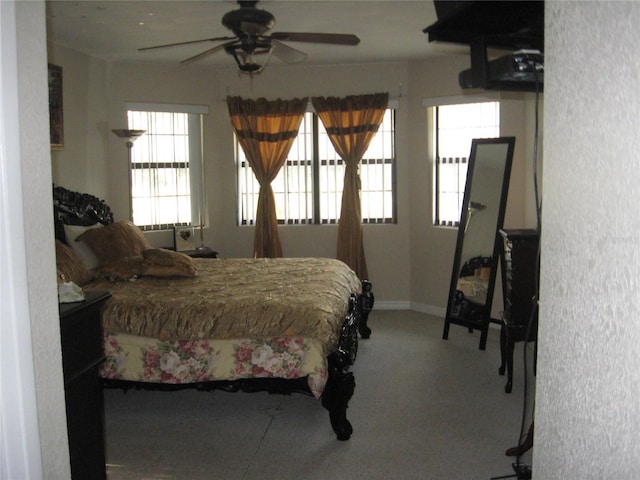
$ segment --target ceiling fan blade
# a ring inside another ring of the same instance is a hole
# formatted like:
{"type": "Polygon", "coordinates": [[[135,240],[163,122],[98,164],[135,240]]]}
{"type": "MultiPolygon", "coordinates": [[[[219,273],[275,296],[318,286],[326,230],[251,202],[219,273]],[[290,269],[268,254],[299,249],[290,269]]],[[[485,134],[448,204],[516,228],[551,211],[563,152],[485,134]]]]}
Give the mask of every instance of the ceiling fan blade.
{"type": "Polygon", "coordinates": [[[232,44],[236,42],[237,40],[235,37],[234,40],[224,43],[218,45],[201,53],[181,61],[180,64],[188,64],[215,53],[223,49],[227,46],[232,44]]]}
{"type": "Polygon", "coordinates": [[[273,55],[282,61],[289,64],[299,63],[304,61],[307,57],[307,54],[289,46],[277,40],[271,40],[274,47],[273,51],[273,55]]]}
{"type": "Polygon", "coordinates": [[[226,40],[236,39],[236,37],[217,37],[215,38],[210,38],[191,41],[187,41],[168,44],[153,46],[149,47],[139,48],[138,51],[142,51],[169,47],[185,45],[207,42],[223,41],[226,40]]]}
{"type": "Polygon", "coordinates": [[[356,45],[360,43],[360,39],[356,35],[350,34],[320,33],[292,32],[275,32],[270,35],[273,40],[304,42],[343,45],[356,45]]]}

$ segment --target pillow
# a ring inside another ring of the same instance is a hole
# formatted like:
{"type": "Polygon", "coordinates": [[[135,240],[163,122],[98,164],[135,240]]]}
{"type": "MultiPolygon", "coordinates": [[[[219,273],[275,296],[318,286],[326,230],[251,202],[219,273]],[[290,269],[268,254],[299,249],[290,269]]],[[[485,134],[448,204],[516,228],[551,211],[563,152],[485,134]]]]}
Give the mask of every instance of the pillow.
{"type": "Polygon", "coordinates": [[[70,247],[57,240],[55,241],[56,253],[57,277],[57,283],[73,282],[79,286],[82,286],[94,279],[94,274],[88,270],[82,261],[73,251],[70,247]]]}
{"type": "Polygon", "coordinates": [[[97,277],[113,281],[127,281],[134,280],[141,274],[143,258],[142,256],[135,256],[131,257],[127,257],[114,261],[102,263],[101,265],[94,270],[94,272],[97,277]]]}
{"type": "Polygon", "coordinates": [[[99,265],[100,261],[88,245],[81,241],[76,241],[77,237],[81,235],[86,231],[90,229],[101,228],[102,224],[97,223],[97,224],[90,226],[69,225],[65,224],[63,227],[67,243],[76,254],[83,262],[87,269],[92,269],[99,265]]]}
{"type": "Polygon", "coordinates": [[[121,221],[107,225],[102,228],[88,230],[76,238],[76,242],[81,241],[86,242],[95,254],[101,263],[108,262],[113,262],[123,258],[142,255],[143,251],[151,247],[141,230],[130,221],[121,221]]]}
{"type": "Polygon", "coordinates": [[[175,251],[163,249],[148,249],[143,251],[142,275],[153,276],[169,276],[192,277],[197,276],[197,269],[191,257],[175,251]]]}

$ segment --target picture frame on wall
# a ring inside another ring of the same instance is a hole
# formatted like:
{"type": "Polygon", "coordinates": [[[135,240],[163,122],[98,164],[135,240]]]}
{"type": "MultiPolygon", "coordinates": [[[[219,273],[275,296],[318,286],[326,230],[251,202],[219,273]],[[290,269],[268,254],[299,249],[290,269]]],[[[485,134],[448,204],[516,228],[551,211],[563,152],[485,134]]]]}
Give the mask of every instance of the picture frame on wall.
{"type": "Polygon", "coordinates": [[[175,247],[176,251],[191,251],[196,249],[195,238],[195,227],[191,226],[175,226],[174,229],[175,247]]]}
{"type": "Polygon", "coordinates": [[[62,150],[64,147],[64,133],[63,110],[63,86],[62,67],[52,64],[48,64],[48,79],[49,101],[50,129],[50,141],[52,150],[62,150]]]}

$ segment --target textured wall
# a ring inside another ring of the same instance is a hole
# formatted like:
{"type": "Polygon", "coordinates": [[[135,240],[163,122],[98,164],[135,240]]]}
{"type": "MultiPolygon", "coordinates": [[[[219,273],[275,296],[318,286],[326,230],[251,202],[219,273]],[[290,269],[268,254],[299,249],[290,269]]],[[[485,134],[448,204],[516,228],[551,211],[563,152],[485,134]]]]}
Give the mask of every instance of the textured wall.
{"type": "Polygon", "coordinates": [[[640,479],[640,441],[637,436],[640,423],[640,309],[639,305],[640,245],[638,235],[640,231],[640,88],[639,33],[640,2],[556,2],[546,2],[544,191],[540,325],[534,463],[534,477],[541,479],[640,479]]]}
{"type": "Polygon", "coordinates": [[[44,2],[16,2],[16,22],[18,34],[18,58],[20,125],[20,161],[22,171],[22,201],[24,213],[24,234],[26,238],[26,264],[29,295],[29,307],[40,437],[44,478],[57,480],[70,477],[63,381],[58,308],[55,275],[55,253],[53,240],[53,227],[51,189],[51,166],[48,126],[48,93],[46,67],[46,31],[44,2]]]}

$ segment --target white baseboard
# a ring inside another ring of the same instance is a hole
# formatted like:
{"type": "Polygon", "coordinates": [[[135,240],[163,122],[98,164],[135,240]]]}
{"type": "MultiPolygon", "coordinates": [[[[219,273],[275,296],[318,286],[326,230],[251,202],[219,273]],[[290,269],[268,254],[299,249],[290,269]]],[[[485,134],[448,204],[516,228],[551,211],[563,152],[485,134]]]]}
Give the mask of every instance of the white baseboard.
{"type": "Polygon", "coordinates": [[[376,310],[411,310],[411,303],[407,301],[378,301],[376,298],[373,309],[376,310]]]}
{"type": "MultiPolygon", "coordinates": [[[[446,308],[420,303],[405,301],[376,301],[373,310],[409,310],[442,318],[444,320],[446,313],[446,308]]],[[[492,322],[489,326],[490,329],[499,329],[500,326],[492,322]]]]}
{"type": "Polygon", "coordinates": [[[446,314],[446,308],[434,306],[426,304],[411,302],[411,310],[414,311],[444,318],[446,314]]]}
{"type": "Polygon", "coordinates": [[[380,301],[376,300],[374,304],[374,310],[409,310],[441,317],[444,317],[446,313],[446,308],[439,307],[407,301],[380,301]]]}

